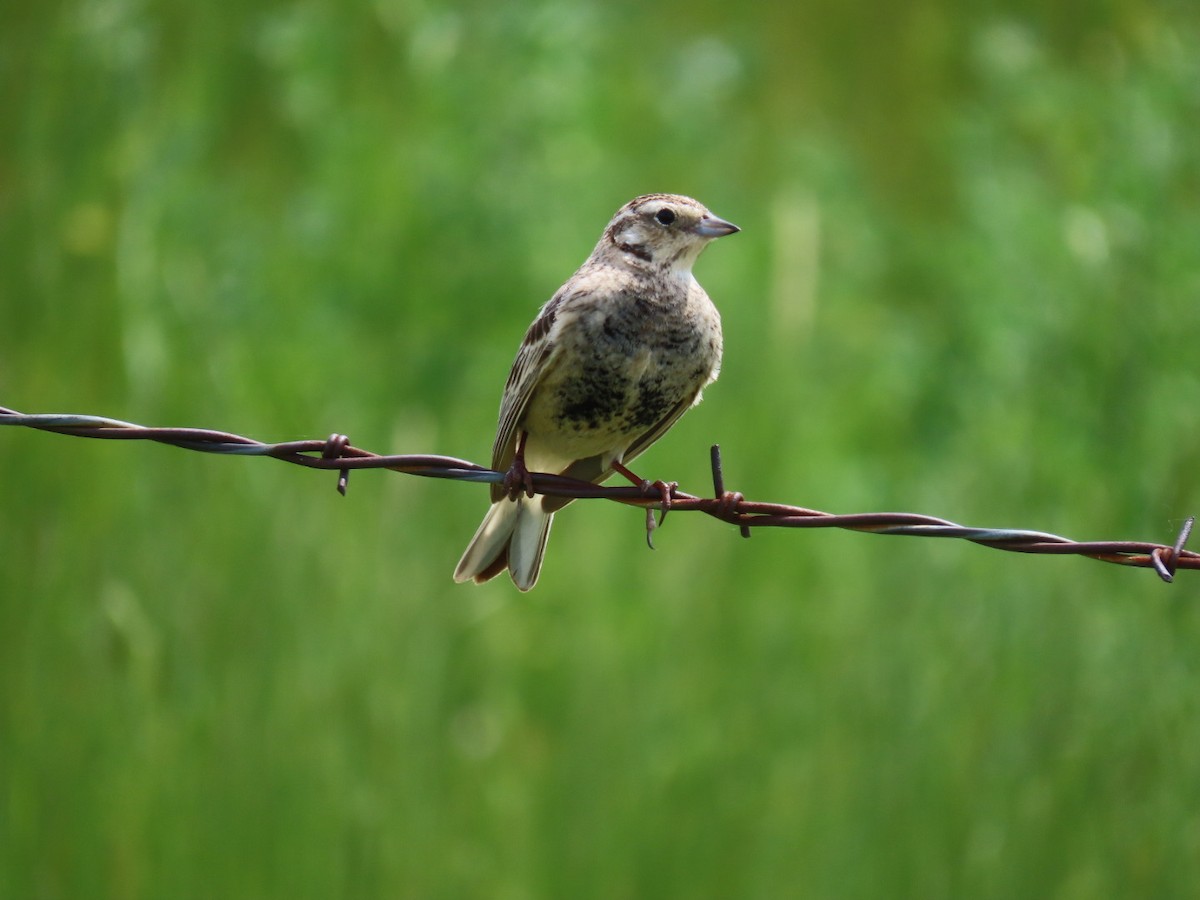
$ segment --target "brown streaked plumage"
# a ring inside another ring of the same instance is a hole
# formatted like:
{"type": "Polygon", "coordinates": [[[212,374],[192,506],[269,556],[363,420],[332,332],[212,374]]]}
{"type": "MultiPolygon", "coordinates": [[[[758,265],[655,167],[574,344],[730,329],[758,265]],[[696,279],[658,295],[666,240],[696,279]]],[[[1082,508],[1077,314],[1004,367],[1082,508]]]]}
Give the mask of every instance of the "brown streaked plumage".
{"type": "Polygon", "coordinates": [[[556,473],[599,483],[644,451],[700,399],[702,389],[718,376],[722,351],[721,317],[690,270],[709,241],[738,231],[737,227],[711,214],[701,203],[682,195],[652,194],[639,197],[619,209],[588,259],[543,307],[526,333],[504,388],[491,467],[509,473],[508,485],[492,485],[492,505],[455,570],[454,580],[484,582],[508,568],[515,584],[523,591],[533,587],[538,577],[553,514],[568,503],[567,499],[521,494],[517,489],[527,471],[556,473]]]}

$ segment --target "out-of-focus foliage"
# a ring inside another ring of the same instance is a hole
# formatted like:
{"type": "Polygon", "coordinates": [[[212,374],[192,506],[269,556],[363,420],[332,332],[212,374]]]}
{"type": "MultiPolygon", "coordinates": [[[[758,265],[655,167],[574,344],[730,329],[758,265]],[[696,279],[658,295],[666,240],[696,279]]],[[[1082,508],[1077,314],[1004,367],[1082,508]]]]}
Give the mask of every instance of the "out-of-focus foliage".
{"type": "MultiPolygon", "coordinates": [[[[982,12],[943,0],[886,6],[579,3],[165,3],[152,0],[72,0],[4,7],[0,32],[0,403],[27,411],[93,412],[150,424],[212,426],[277,441],[343,431],[378,452],[439,452],[486,461],[502,382],[528,320],[587,253],[615,207],[645,190],[689,192],[745,230],[707,251],[697,270],[726,319],[726,369],[704,403],[638,463],[640,472],[704,490],[708,444],[723,444],[728,483],[752,496],[847,512],[894,508],[1089,538],[1171,539],[1183,517],[1200,510],[1200,16],[1185,3],[1015,4],[982,12]]],[[[4,430],[0,445],[0,898],[358,897],[1189,897],[1200,876],[1200,579],[1185,571],[1176,584],[1083,560],[1012,557],[965,545],[821,532],[757,533],[752,541],[701,517],[672,516],[647,552],[637,511],[580,502],[560,516],[537,591],[453,586],[449,572],[487,504],[483,488],[359,472],[342,500],[331,477],[268,463],[4,430]]]]}

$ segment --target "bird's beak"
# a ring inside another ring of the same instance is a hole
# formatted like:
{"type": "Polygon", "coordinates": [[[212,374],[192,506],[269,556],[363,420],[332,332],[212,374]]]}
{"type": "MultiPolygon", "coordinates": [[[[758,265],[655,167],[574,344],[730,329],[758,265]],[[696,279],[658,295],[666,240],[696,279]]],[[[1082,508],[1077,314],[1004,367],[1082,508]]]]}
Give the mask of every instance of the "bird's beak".
{"type": "Polygon", "coordinates": [[[710,214],[703,217],[695,227],[694,232],[701,237],[712,239],[732,234],[740,231],[738,226],[710,214]]]}

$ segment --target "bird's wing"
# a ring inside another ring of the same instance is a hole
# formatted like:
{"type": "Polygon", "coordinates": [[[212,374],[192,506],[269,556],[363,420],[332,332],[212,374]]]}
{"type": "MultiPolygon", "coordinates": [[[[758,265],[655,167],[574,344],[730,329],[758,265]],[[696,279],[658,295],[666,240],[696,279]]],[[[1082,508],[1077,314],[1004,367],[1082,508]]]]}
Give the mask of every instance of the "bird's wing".
{"type": "MultiPolygon", "coordinates": [[[[539,382],[543,379],[557,352],[557,344],[549,336],[562,295],[557,295],[544,306],[527,331],[508,377],[503,394],[492,456],[492,468],[497,471],[507,471],[514,457],[518,433],[517,427],[539,382]]],[[[493,484],[491,494],[494,502],[503,496],[503,488],[493,484]]]]}
{"type": "Polygon", "coordinates": [[[671,408],[663,418],[631,443],[623,456],[622,463],[627,464],[647,449],[667,432],[678,420],[682,415],[696,403],[699,391],[686,398],[671,408]]]}

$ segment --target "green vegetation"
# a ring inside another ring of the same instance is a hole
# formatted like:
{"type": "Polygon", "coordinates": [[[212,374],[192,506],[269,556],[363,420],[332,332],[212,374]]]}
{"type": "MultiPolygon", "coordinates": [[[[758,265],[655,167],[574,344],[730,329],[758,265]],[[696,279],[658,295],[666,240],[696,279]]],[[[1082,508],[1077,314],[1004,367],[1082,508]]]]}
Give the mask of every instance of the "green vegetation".
{"type": "MultiPolygon", "coordinates": [[[[532,313],[585,256],[614,208],[644,190],[691,193],[745,230],[707,252],[697,271],[726,319],[726,371],[698,408],[637,464],[641,472],[705,491],[709,443],[723,444],[728,483],[750,496],[845,512],[908,508],[973,524],[1037,528],[1081,538],[1169,540],[1200,503],[1200,15],[1186,3],[1016,4],[977,12],[948,0],[890,6],[579,3],[165,3],[155,0],[8,4],[0,28],[0,404],[31,412],[87,412],[150,424],[216,427],[277,441],[347,432],[360,447],[487,459],[502,381],[532,313]]],[[[758,532],[751,541],[701,516],[673,515],[646,551],[638,511],[588,501],[560,515],[537,591],[452,585],[449,573],[487,505],[483,487],[357,472],[344,500],[329,476],[265,461],[200,456],[150,444],[91,442],[5,428],[0,452],[0,898],[828,898],[1193,897],[1200,872],[1200,573],[1165,587],[1153,574],[1076,559],[1006,555],[963,544],[816,531],[758,532]]]]}

